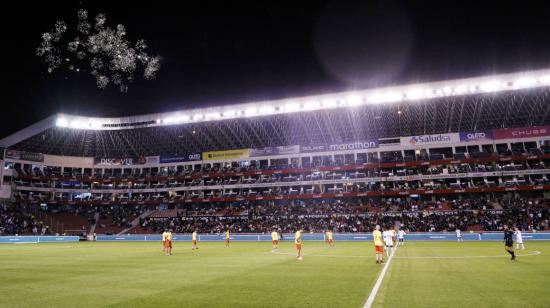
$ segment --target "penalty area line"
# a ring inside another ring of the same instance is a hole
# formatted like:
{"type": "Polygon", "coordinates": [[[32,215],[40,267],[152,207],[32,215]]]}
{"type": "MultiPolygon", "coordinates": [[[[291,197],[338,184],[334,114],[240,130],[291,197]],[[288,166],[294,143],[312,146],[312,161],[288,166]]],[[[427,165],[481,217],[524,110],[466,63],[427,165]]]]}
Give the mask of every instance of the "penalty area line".
{"type": "Polygon", "coordinates": [[[364,306],[364,308],[370,308],[374,302],[375,298],[383,280],[395,253],[397,250],[397,246],[396,248],[390,256],[384,266],[373,288],[370,293],[364,306]]]}

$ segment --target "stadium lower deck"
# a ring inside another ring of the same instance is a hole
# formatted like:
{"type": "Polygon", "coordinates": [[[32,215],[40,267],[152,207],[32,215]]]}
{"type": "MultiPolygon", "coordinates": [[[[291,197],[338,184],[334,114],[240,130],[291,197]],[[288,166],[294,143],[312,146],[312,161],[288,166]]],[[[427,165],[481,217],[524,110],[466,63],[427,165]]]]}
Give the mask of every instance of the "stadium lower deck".
{"type": "MultiPolygon", "coordinates": [[[[375,263],[372,242],[336,242],[335,248],[330,248],[323,242],[303,242],[304,261],[296,261],[292,241],[283,241],[278,249],[272,251],[270,242],[254,243],[232,243],[230,248],[225,248],[222,242],[200,242],[198,250],[192,252],[190,242],[175,242],[172,257],[162,254],[160,242],[136,243],[104,243],[94,242],[12,245],[0,245],[0,306],[7,307],[66,306],[93,307],[103,306],[118,307],[305,307],[363,307],[381,273],[384,266],[375,263]]],[[[549,307],[550,299],[546,294],[550,275],[550,242],[526,241],[526,251],[518,251],[518,261],[510,261],[501,242],[467,242],[407,241],[395,253],[382,280],[371,307],[461,307],[472,305],[479,307],[549,307]]]]}

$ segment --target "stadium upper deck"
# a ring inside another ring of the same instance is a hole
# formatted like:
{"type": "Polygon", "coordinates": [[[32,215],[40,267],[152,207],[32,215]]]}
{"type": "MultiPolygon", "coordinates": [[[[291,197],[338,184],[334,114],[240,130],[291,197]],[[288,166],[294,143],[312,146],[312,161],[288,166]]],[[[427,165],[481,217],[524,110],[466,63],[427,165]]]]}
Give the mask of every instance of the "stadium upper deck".
{"type": "Polygon", "coordinates": [[[85,157],[135,157],[155,155],[178,155],[219,150],[291,145],[311,145],[350,142],[362,140],[392,138],[417,135],[466,131],[481,131],[498,128],[529,127],[550,123],[550,69],[535,71],[376,89],[226,106],[120,118],[94,118],[57,114],[0,140],[0,147],[37,153],[85,157]]]}
{"type": "Polygon", "coordinates": [[[14,196],[25,203],[51,202],[55,204],[153,204],[199,202],[222,202],[324,198],[390,197],[416,195],[443,195],[520,192],[538,196],[550,189],[550,133],[549,118],[550,70],[531,72],[321,96],[273,102],[265,102],[124,118],[99,119],[58,114],[2,140],[0,146],[6,146],[4,170],[0,170],[0,197],[14,196]]]}

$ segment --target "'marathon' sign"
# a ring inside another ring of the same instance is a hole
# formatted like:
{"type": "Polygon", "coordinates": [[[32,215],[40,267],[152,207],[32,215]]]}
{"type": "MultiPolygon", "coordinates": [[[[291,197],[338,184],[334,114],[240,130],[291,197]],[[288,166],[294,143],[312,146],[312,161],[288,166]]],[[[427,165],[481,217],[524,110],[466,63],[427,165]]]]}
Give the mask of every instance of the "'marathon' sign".
{"type": "Polygon", "coordinates": [[[337,151],[362,150],[371,149],[380,147],[378,140],[368,140],[366,141],[358,141],[342,143],[321,144],[315,145],[307,145],[299,147],[301,153],[326,152],[337,151]]]}

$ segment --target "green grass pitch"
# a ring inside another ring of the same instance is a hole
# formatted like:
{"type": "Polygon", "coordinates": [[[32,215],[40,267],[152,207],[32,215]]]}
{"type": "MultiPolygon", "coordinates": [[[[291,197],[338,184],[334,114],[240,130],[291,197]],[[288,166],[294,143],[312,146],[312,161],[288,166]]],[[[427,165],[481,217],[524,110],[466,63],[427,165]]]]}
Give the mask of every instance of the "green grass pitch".
{"type": "MultiPolygon", "coordinates": [[[[189,243],[174,242],[173,256],[163,256],[161,243],[102,243],[81,242],[83,243],[0,244],[0,307],[300,307],[363,307],[383,267],[375,263],[372,242],[338,242],[333,250],[320,242],[303,242],[304,261],[294,259],[293,244],[283,241],[277,253],[271,253],[271,243],[232,243],[231,248],[225,248],[224,243],[202,242],[198,251],[192,251],[189,243]]],[[[526,251],[520,251],[517,263],[510,261],[500,242],[407,242],[404,247],[400,247],[393,258],[374,302],[375,307],[550,307],[550,242],[526,242],[526,251]]]]}

